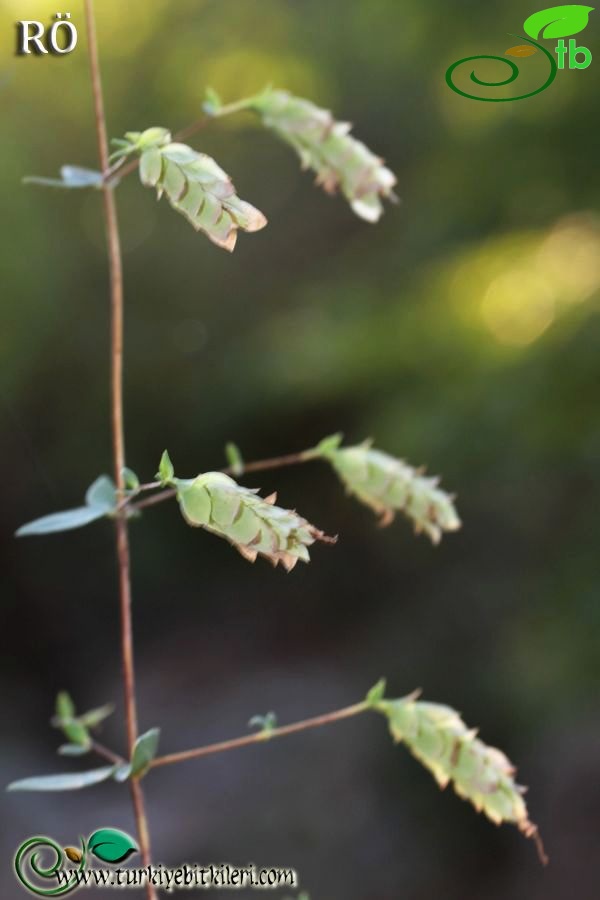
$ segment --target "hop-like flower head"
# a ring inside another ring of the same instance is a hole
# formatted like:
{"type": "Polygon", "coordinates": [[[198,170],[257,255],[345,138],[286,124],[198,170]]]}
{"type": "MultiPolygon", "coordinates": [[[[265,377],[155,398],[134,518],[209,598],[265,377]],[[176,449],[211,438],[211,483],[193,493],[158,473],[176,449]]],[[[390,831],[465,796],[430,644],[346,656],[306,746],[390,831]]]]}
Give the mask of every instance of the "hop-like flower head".
{"type": "Polygon", "coordinates": [[[177,496],[183,516],[189,524],[203,527],[229,540],[244,557],[253,563],[260,554],[277,566],[280,562],[287,571],[291,571],[300,559],[305,562],[310,560],[308,548],[316,541],[334,542],[335,538],[330,538],[293,511],[276,506],[276,495],[263,499],[255,491],[241,486],[227,475],[217,472],[207,472],[190,481],[176,480],[177,496]]]}
{"type": "Polygon", "coordinates": [[[261,116],[264,124],[297,151],[303,167],[312,169],[316,174],[316,181],[330,194],[340,189],[357,215],[369,222],[377,222],[384,211],[381,198],[396,199],[393,190],[397,179],[380,157],[373,154],[365,145],[350,134],[351,125],[346,122],[336,121],[328,110],[320,108],[308,100],[294,96],[286,91],[267,89],[249,102],[248,106],[261,116]]]}
{"type": "Polygon", "coordinates": [[[172,207],[186,217],[196,230],[204,232],[214,244],[231,251],[235,248],[238,229],[250,232],[258,231],[267,224],[266,216],[251,204],[239,198],[229,177],[210,156],[197,152],[185,144],[173,143],[169,132],[161,128],[151,128],[142,133],[128,133],[131,150],[140,153],[140,177],[143,184],[156,188],[159,198],[165,193],[172,207]]]}
{"type": "Polygon", "coordinates": [[[443,533],[459,529],[461,524],[451,496],[438,487],[439,478],[429,477],[406,463],[387,454],[372,448],[370,442],[347,448],[336,446],[336,438],[322,442],[320,454],[330,462],[350,493],[354,495],[381,516],[381,525],[387,525],[392,521],[396,512],[400,511],[413,520],[417,532],[426,532],[433,542],[438,544],[443,533]]]}
{"type": "Polygon", "coordinates": [[[442,789],[451,781],[458,795],[472,803],[478,812],[482,811],[495,824],[506,822],[515,824],[524,835],[536,838],[541,856],[543,851],[536,827],[530,820],[523,797],[524,789],[514,781],[515,769],[503,752],[482,742],[477,736],[477,730],[469,729],[455,710],[447,706],[417,700],[418,693],[399,700],[382,700],[374,706],[387,717],[391,734],[395,740],[404,742],[419,761],[430,770],[442,789]]]}

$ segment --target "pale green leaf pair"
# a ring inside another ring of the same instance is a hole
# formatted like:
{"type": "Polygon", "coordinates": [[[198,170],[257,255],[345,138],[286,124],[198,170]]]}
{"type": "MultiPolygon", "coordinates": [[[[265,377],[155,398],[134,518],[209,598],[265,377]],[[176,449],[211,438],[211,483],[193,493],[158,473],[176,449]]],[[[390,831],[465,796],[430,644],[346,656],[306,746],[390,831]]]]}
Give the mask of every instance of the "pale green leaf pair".
{"type": "Polygon", "coordinates": [[[53,792],[77,790],[92,786],[113,779],[119,782],[123,782],[134,777],[142,777],[147,771],[157,752],[160,733],[159,729],[155,728],[139,736],[135,745],[131,761],[120,765],[105,766],[84,772],[31,777],[14,782],[7,787],[7,791],[28,791],[53,792]]]}
{"type": "Polygon", "coordinates": [[[61,730],[70,743],[59,748],[59,754],[67,756],[81,755],[89,750],[91,743],[90,729],[97,728],[114,710],[113,704],[106,704],[82,714],[77,715],[74,704],[69,694],[63,691],[57,695],[55,714],[51,721],[52,726],[61,730]]]}
{"type": "Polygon", "coordinates": [[[17,530],[16,536],[31,536],[65,531],[82,527],[115,512],[117,505],[117,494],[113,481],[107,476],[100,476],[90,487],[86,493],[84,506],[48,515],[24,525],[17,530]]]}
{"type": "Polygon", "coordinates": [[[264,715],[255,715],[250,718],[248,723],[249,727],[257,727],[266,738],[277,728],[277,715],[271,711],[264,715]]]}

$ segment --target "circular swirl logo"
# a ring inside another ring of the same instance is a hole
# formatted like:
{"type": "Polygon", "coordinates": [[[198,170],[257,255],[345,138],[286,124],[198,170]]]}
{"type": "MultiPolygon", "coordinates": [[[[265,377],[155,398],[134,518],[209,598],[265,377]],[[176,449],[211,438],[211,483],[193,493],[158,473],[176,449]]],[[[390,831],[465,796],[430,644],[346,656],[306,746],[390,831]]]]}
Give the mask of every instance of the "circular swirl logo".
{"type": "Polygon", "coordinates": [[[574,38],[565,43],[564,37],[570,37],[584,30],[587,26],[592,7],[571,4],[548,8],[535,13],[526,19],[523,26],[526,36],[512,35],[525,43],[509,48],[503,56],[480,54],[466,57],[456,61],[446,71],[445,80],[450,89],[461,96],[476,101],[497,103],[518,101],[532,97],[546,90],[554,81],[559,69],[585,69],[592,63],[592,53],[587,47],[579,46],[574,38]],[[520,74],[519,66],[510,57],[523,59],[538,53],[542,53],[549,64],[549,71],[543,85],[515,96],[480,95],[458,86],[455,79],[460,67],[471,65],[482,60],[491,60],[503,64],[505,77],[490,82],[478,76],[474,67],[470,71],[470,81],[478,87],[492,90],[506,87],[516,81],[520,74]],[[552,52],[538,42],[540,38],[549,39],[560,39],[552,52]]]}
{"type": "Polygon", "coordinates": [[[85,868],[86,856],[86,848],[85,841],[81,839],[81,851],[74,848],[63,849],[60,845],[50,838],[42,836],[31,838],[22,844],[17,852],[15,859],[15,870],[17,877],[24,887],[36,895],[46,897],[56,897],[69,893],[77,887],[79,883],[76,875],[72,875],[64,884],[58,883],[58,873],[62,872],[66,855],[70,863],[79,862],[79,873],[85,868]],[[43,887],[44,883],[50,880],[54,881],[55,887],[43,887]],[[44,856],[47,861],[43,862],[44,856]]]}
{"type": "Polygon", "coordinates": [[[94,832],[87,840],[80,838],[81,848],[71,847],[62,848],[57,842],[47,836],[38,836],[27,839],[19,848],[15,856],[14,864],[16,875],[20,883],[30,892],[40,897],[57,897],[66,895],[87,882],[80,877],[93,856],[103,862],[113,865],[121,863],[138,851],[138,846],[131,836],[115,828],[103,828],[94,832]],[[55,883],[52,887],[48,886],[51,881],[55,883]]]}
{"type": "MultiPolygon", "coordinates": [[[[528,38],[513,35],[528,43],[522,47],[514,47],[506,54],[522,56],[528,56],[533,54],[524,52],[530,45],[540,50],[549,61],[550,69],[547,79],[541,86],[534,90],[517,96],[505,97],[488,97],[471,94],[457,86],[454,81],[454,74],[457,68],[466,63],[470,63],[480,60],[493,60],[498,61],[509,67],[510,73],[506,79],[495,81],[485,81],[479,78],[473,68],[470,74],[470,80],[476,85],[487,88],[497,88],[505,86],[516,81],[520,73],[519,69],[516,63],[504,57],[491,55],[477,55],[464,58],[453,63],[446,72],[446,83],[456,93],[466,98],[484,102],[510,102],[525,99],[540,93],[548,88],[556,78],[558,67],[553,55],[542,45],[528,38]]],[[[533,48],[532,53],[537,52],[533,48]]]]}

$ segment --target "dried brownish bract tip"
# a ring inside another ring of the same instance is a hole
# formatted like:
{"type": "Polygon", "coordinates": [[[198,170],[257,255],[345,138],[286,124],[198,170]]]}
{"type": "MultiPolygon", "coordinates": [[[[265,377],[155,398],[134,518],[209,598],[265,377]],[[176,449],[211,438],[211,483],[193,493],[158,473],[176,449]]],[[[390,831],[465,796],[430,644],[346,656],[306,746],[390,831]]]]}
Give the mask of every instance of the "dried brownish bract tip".
{"type": "Polygon", "coordinates": [[[444,532],[456,531],[462,526],[454,505],[454,498],[439,487],[439,478],[426,476],[423,469],[417,469],[398,459],[372,448],[370,441],[360,445],[344,448],[330,445],[320,454],[330,462],[349,492],[371,508],[379,517],[380,527],[387,527],[394,519],[396,512],[402,512],[413,521],[417,533],[425,532],[435,544],[439,543],[444,532]]]}
{"type": "Polygon", "coordinates": [[[190,481],[177,480],[177,496],[183,516],[189,524],[202,527],[225,538],[250,562],[254,562],[259,555],[268,559],[274,566],[281,565],[289,573],[299,561],[308,562],[310,558],[308,549],[314,542],[334,543],[336,539],[328,536],[293,511],[275,505],[276,493],[262,499],[256,491],[240,486],[235,480],[221,472],[207,472],[190,481]]]}
{"type": "Polygon", "coordinates": [[[482,742],[478,737],[478,730],[468,728],[458,713],[449,706],[417,700],[414,694],[399,700],[382,700],[374,707],[386,716],[394,740],[405,743],[412,753],[432,774],[442,789],[452,783],[457,794],[471,803],[478,812],[482,812],[497,825],[505,822],[515,824],[526,837],[534,839],[542,862],[547,861],[536,825],[530,821],[523,797],[524,789],[514,781],[515,768],[503,752],[482,742]]]}
{"type": "Polygon", "coordinates": [[[530,45],[526,44],[512,47],[505,51],[505,55],[519,58],[523,58],[531,56],[537,52],[537,49],[530,45]]]}
{"type": "Polygon", "coordinates": [[[286,91],[269,89],[248,101],[247,107],[257,111],[265,125],[297,151],[304,169],[312,169],[316,174],[316,183],[329,193],[342,192],[357,215],[369,222],[377,222],[384,211],[381,199],[387,198],[393,201],[397,199],[393,191],[397,179],[381,158],[372,153],[365,145],[350,134],[352,126],[346,122],[336,121],[330,112],[305,99],[294,96],[286,91]]]}
{"type": "Polygon", "coordinates": [[[171,134],[164,129],[153,128],[141,133],[135,133],[127,136],[132,142],[132,149],[140,154],[140,179],[144,185],[156,188],[159,199],[165,193],[172,207],[186,218],[196,230],[204,232],[210,240],[218,246],[231,252],[235,246],[239,229],[248,232],[255,232],[265,227],[267,220],[263,213],[252,205],[238,197],[231,179],[210,156],[197,152],[185,144],[171,142],[171,134]]]}

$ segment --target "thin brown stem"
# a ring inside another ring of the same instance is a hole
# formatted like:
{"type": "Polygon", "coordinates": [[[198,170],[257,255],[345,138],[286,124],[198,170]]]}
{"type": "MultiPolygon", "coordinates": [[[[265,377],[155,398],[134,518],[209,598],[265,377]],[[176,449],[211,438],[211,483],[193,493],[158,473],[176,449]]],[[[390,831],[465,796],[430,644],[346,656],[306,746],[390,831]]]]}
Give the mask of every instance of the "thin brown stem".
{"type": "MultiPolygon", "coordinates": [[[[218,470],[226,474],[240,477],[248,473],[273,469],[300,464],[319,458],[314,451],[310,450],[252,462],[245,463],[239,468],[231,466],[218,470]]],[[[170,499],[176,495],[176,490],[170,488],[131,505],[131,509],[140,510],[152,506],[170,499]]],[[[157,485],[153,484],[146,486],[149,488],[157,485]]]]}
{"type": "Polygon", "coordinates": [[[92,739],[90,746],[92,751],[104,759],[116,765],[120,765],[125,763],[125,760],[117,754],[97,741],[92,739]]]}
{"type": "Polygon", "coordinates": [[[174,134],[173,139],[175,141],[182,141],[187,140],[205,128],[211,120],[210,116],[205,116],[182,129],[174,134]]]}
{"type": "MultiPolygon", "coordinates": [[[[122,497],[125,487],[123,473],[125,462],[123,387],[123,274],[116,202],[113,188],[106,181],[102,190],[109,265],[111,311],[111,407],[114,477],[118,492],[122,497]]],[[[122,670],[128,750],[130,758],[138,735],[131,608],[130,556],[127,517],[124,513],[118,513],[115,519],[120,609],[122,670]]],[[[85,0],[86,25],[99,159],[102,172],[108,172],[109,156],[104,103],[94,13],[93,0],[85,0]]],[[[130,787],[142,859],[146,866],[151,865],[151,850],[142,788],[138,779],[131,778],[130,787]]],[[[147,900],[156,900],[156,894],[152,885],[147,884],[147,900]]]]}
{"type": "MultiPolygon", "coordinates": [[[[317,458],[316,454],[312,451],[303,451],[300,452],[242,464],[240,475],[253,472],[279,468],[303,463],[317,458]]],[[[225,473],[230,475],[235,474],[235,467],[230,466],[221,470],[225,473]]]]}
{"type": "Polygon", "coordinates": [[[328,713],[287,725],[270,729],[233,739],[155,758],[151,764],[151,768],[174,764],[259,743],[263,743],[267,740],[292,734],[309,729],[322,726],[355,716],[369,709],[369,703],[363,702],[328,713]]]}

